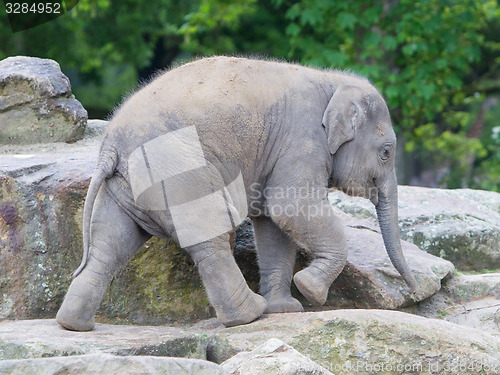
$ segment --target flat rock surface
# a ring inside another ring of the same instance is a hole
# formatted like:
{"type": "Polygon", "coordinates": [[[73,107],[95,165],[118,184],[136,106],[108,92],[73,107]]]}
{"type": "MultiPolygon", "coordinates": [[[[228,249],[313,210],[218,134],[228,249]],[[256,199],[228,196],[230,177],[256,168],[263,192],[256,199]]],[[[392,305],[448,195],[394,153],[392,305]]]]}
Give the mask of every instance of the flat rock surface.
{"type": "Polygon", "coordinates": [[[494,274],[466,275],[460,275],[451,280],[435,295],[415,306],[404,310],[426,317],[441,319],[464,326],[475,328],[494,336],[500,337],[500,274],[494,274]]]}
{"type": "MultiPolygon", "coordinates": [[[[241,355],[232,362],[231,368],[250,368],[247,360],[258,359],[264,367],[276,363],[291,363],[291,356],[301,360],[296,363],[307,363],[313,367],[310,361],[335,374],[385,374],[404,373],[433,374],[462,365],[481,367],[483,374],[497,374],[500,369],[500,338],[481,330],[463,326],[438,319],[431,319],[397,311],[360,309],[265,315],[255,322],[242,326],[225,328],[215,318],[187,326],[126,326],[98,324],[95,331],[80,333],[67,331],[59,327],[54,320],[12,321],[0,321],[0,360],[83,355],[100,353],[130,356],[170,356],[206,359],[219,364],[242,352],[254,352],[250,354],[241,355]],[[264,345],[269,339],[279,339],[284,343],[279,345],[264,345]],[[265,351],[272,360],[267,361],[265,351]]],[[[443,373],[471,373],[458,370],[443,373]]],[[[241,375],[252,373],[244,370],[241,375]]]]}
{"type": "Polygon", "coordinates": [[[269,315],[249,325],[224,329],[217,332],[212,340],[215,341],[212,361],[220,362],[242,351],[251,351],[261,345],[271,337],[278,338],[299,352],[335,374],[378,374],[411,373],[424,374],[439,373],[445,369],[449,369],[448,373],[471,373],[466,371],[460,371],[460,365],[476,366],[482,370],[484,374],[497,374],[500,370],[500,338],[492,336],[482,331],[436,319],[429,319],[396,311],[374,310],[339,310],[311,313],[298,313],[269,315]]]}
{"type": "Polygon", "coordinates": [[[150,357],[152,356],[131,357],[115,356],[107,354],[90,354],[88,355],[64,357],[41,358],[26,360],[12,360],[0,361],[0,374],[31,375],[31,374],[42,375],[58,375],[65,374],[92,375],[96,374],[115,375],[131,374],[152,375],[161,375],[165,374],[174,375],[220,375],[227,374],[221,367],[211,362],[193,359],[180,358],[150,357]]]}
{"type": "Polygon", "coordinates": [[[276,338],[272,338],[250,352],[241,352],[220,365],[232,375],[266,375],[270,374],[277,375],[334,375],[330,371],[320,366],[313,361],[299,353],[295,349],[276,338]]]}
{"type": "Polygon", "coordinates": [[[151,355],[176,356],[194,358],[205,358],[206,336],[201,332],[196,332],[186,327],[160,326],[137,326],[97,324],[95,330],[88,332],[74,332],[63,329],[54,319],[42,320],[6,321],[0,322],[0,360],[11,359],[19,359],[69,355],[86,354],[102,352],[111,354],[128,355],[151,355]]]}

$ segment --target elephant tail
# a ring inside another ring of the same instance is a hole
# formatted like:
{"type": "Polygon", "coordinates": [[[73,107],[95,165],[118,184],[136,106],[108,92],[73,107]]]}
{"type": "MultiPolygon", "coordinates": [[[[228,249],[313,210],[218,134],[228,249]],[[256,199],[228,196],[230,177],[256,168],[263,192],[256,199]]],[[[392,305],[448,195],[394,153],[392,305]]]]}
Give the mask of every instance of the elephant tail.
{"type": "Polygon", "coordinates": [[[97,165],[89,185],[84,205],[83,220],[83,245],[84,249],[82,261],[80,265],[70,276],[77,277],[85,267],[87,263],[89,253],[90,229],[93,207],[99,190],[104,181],[108,178],[112,176],[115,171],[118,159],[118,155],[114,149],[105,149],[103,148],[100,153],[97,165]]]}

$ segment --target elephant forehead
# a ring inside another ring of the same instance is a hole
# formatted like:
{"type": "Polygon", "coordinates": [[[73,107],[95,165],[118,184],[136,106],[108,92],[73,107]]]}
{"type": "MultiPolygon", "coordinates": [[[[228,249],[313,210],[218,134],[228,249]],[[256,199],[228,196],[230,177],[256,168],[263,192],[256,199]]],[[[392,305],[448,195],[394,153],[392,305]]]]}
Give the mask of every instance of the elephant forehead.
{"type": "Polygon", "coordinates": [[[376,130],[376,134],[380,137],[384,136],[385,134],[382,129],[383,129],[383,125],[380,121],[377,125],[376,130]]]}

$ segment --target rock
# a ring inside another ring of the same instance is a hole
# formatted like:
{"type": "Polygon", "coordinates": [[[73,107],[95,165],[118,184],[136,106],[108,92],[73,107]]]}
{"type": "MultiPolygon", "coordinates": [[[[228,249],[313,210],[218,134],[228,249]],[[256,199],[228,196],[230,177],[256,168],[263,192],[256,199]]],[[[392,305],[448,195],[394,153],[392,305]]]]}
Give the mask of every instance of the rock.
{"type": "Polygon", "coordinates": [[[434,317],[465,326],[479,329],[492,335],[500,336],[500,328],[495,321],[496,314],[500,306],[500,274],[486,274],[482,275],[460,275],[446,282],[443,287],[438,293],[412,308],[405,310],[425,317],[434,317]]]}
{"type": "MultiPolygon", "coordinates": [[[[465,270],[481,270],[488,269],[492,270],[500,268],[500,194],[493,192],[463,189],[453,190],[420,188],[416,187],[399,186],[399,216],[402,239],[406,240],[415,244],[420,248],[432,254],[451,261],[457,268],[465,270]]],[[[375,207],[366,199],[349,197],[337,191],[330,194],[330,200],[333,205],[352,216],[375,223],[376,219],[375,207]]]]}
{"type": "Polygon", "coordinates": [[[492,274],[468,275],[461,275],[447,285],[447,290],[456,302],[468,302],[487,297],[494,297],[500,300],[500,273],[490,273],[492,274]]]}
{"type": "Polygon", "coordinates": [[[61,328],[55,320],[44,320],[4,321],[0,323],[0,364],[2,360],[77,355],[100,353],[123,355],[168,356],[205,359],[208,342],[207,336],[203,330],[193,330],[188,327],[160,326],[134,326],[99,324],[93,332],[72,332],[61,328]]]}
{"type": "Polygon", "coordinates": [[[346,267],[331,286],[326,306],[338,308],[362,308],[395,309],[424,300],[440,290],[442,281],[452,277],[455,268],[451,262],[433,256],[424,252],[414,245],[404,241],[402,242],[403,252],[410,268],[417,281],[418,287],[414,295],[409,295],[407,285],[391,263],[386,252],[381,235],[373,230],[356,224],[356,219],[346,220],[346,235],[349,249],[346,267]]]}
{"type": "Polygon", "coordinates": [[[73,142],[82,138],[84,133],[87,120],[87,112],[71,93],[71,87],[68,78],[62,73],[58,64],[52,60],[21,56],[4,58],[0,63],[0,144],[27,144],[45,142],[73,142]]]}
{"type": "Polygon", "coordinates": [[[100,354],[125,356],[127,360],[135,360],[130,356],[169,356],[205,359],[221,364],[226,372],[244,374],[266,373],[315,374],[374,374],[412,373],[425,374],[448,373],[468,373],[497,374],[500,370],[500,336],[491,335],[483,330],[479,330],[436,319],[430,319],[396,311],[359,309],[267,315],[256,321],[247,325],[225,328],[214,318],[188,326],[170,325],[157,327],[96,324],[96,330],[89,332],[73,332],[62,329],[54,320],[10,321],[0,322],[0,373],[17,373],[21,367],[10,367],[38,364],[33,358],[56,357],[52,363],[59,363],[61,356],[75,359],[100,354]],[[277,364],[281,372],[263,370],[277,364]],[[21,358],[26,361],[12,361],[21,358]]]}
{"type": "MultiPolygon", "coordinates": [[[[415,294],[410,296],[405,282],[392,265],[385,249],[382,238],[377,225],[371,222],[347,215],[336,208],[336,214],[345,224],[345,230],[348,246],[348,252],[347,265],[331,286],[325,307],[336,308],[362,308],[395,309],[424,300],[440,290],[442,282],[453,276],[454,267],[451,262],[434,256],[419,249],[416,245],[402,241],[403,251],[410,267],[417,280],[419,286],[415,294]]],[[[235,257],[242,271],[253,290],[258,290],[259,276],[251,221],[243,223],[238,232],[235,250],[235,257]]],[[[292,288],[293,296],[301,301],[306,308],[310,305],[296,288],[292,288]]],[[[300,255],[296,271],[305,266],[309,260],[300,255]]]]}
{"type": "Polygon", "coordinates": [[[87,125],[85,129],[84,137],[89,138],[102,137],[107,127],[109,122],[103,120],[93,119],[87,121],[87,125]]]}
{"type": "Polygon", "coordinates": [[[71,374],[99,374],[114,375],[131,374],[158,375],[162,374],[177,375],[222,375],[226,374],[221,367],[213,363],[206,361],[182,358],[138,357],[129,357],[115,356],[107,354],[91,354],[87,355],[64,357],[42,358],[26,360],[14,360],[0,361],[0,374],[9,374],[24,375],[33,374],[42,375],[71,374]]]}
{"type": "Polygon", "coordinates": [[[323,368],[298,352],[290,346],[278,339],[272,338],[250,352],[240,352],[220,365],[232,375],[266,375],[270,374],[281,375],[333,375],[331,372],[323,368]]]}
{"type": "MultiPolygon", "coordinates": [[[[71,144],[62,143],[27,145],[10,145],[0,147],[0,319],[50,318],[54,317],[71,282],[70,273],[77,268],[82,256],[82,236],[81,232],[83,205],[89,182],[94,170],[101,139],[96,136],[71,144]]],[[[162,324],[173,320],[181,322],[204,319],[213,315],[196,269],[189,256],[171,241],[152,239],[142,247],[123,271],[114,278],[98,313],[100,321],[121,320],[145,324],[162,324]]],[[[104,128],[106,124],[100,123],[96,127],[104,128]]]]}
{"type": "Polygon", "coordinates": [[[221,363],[239,352],[254,350],[271,338],[278,338],[315,362],[335,374],[376,374],[412,373],[425,374],[448,373],[470,373],[497,374],[500,370],[500,338],[489,335],[485,332],[436,319],[429,319],[396,311],[376,310],[337,310],[333,311],[281,314],[273,314],[248,325],[223,329],[214,334],[211,345],[219,349],[211,351],[213,361],[221,363]]]}
{"type": "Polygon", "coordinates": [[[447,310],[442,310],[448,313],[444,316],[444,320],[464,326],[476,328],[484,332],[488,332],[490,335],[494,335],[500,338],[500,330],[495,320],[495,316],[500,308],[500,301],[494,298],[483,298],[483,299],[467,302],[461,305],[449,306],[447,310]]]}

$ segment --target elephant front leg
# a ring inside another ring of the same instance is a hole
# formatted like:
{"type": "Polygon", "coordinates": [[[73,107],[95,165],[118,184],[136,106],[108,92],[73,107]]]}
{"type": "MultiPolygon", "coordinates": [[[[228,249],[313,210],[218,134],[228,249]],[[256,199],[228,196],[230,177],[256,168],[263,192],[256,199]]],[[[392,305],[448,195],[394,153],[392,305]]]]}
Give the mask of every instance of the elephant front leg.
{"type": "Polygon", "coordinates": [[[326,301],[329,288],[345,266],[347,258],[347,246],[343,231],[337,219],[334,215],[328,200],[326,196],[320,200],[307,197],[293,202],[280,200],[269,203],[278,205],[283,210],[274,210],[280,214],[274,214],[273,219],[283,231],[289,235],[307,251],[312,255],[312,260],[309,266],[295,274],[293,280],[299,290],[313,306],[322,306],[326,301]]]}
{"type": "Polygon", "coordinates": [[[92,215],[91,234],[89,254],[86,266],[78,276],[72,282],[62,305],[57,314],[56,319],[62,326],[70,330],[81,331],[88,331],[94,328],[94,317],[104,295],[114,274],[127,262],[138,249],[150,236],[143,231],[115,202],[102,187],[98,194],[92,215]]]}
{"type": "Polygon", "coordinates": [[[211,304],[214,308],[219,319],[227,327],[249,323],[263,314],[267,303],[263,297],[251,291],[244,278],[234,259],[229,242],[229,234],[224,234],[213,239],[186,248],[186,251],[190,254],[197,266],[211,304]]]}
{"type": "Polygon", "coordinates": [[[267,301],[266,313],[298,312],[303,311],[303,307],[299,301],[292,297],[291,292],[291,285],[296,256],[298,245],[287,235],[268,217],[263,216],[252,219],[254,227],[260,274],[260,292],[267,301]]]}

